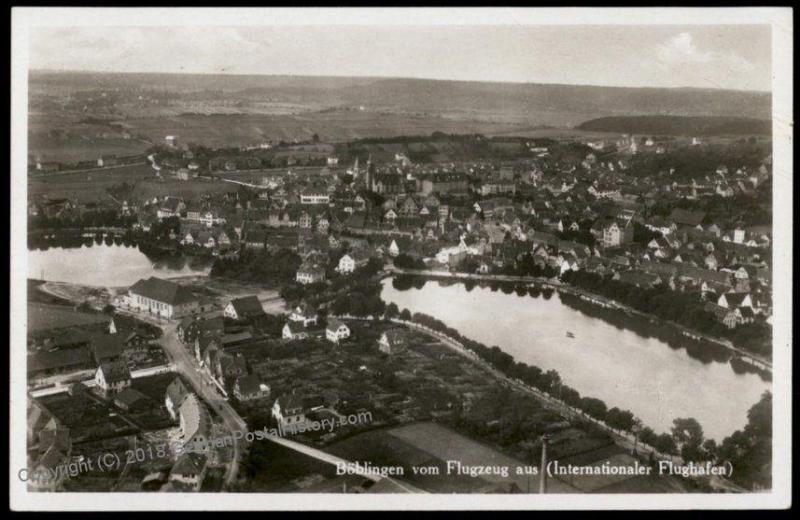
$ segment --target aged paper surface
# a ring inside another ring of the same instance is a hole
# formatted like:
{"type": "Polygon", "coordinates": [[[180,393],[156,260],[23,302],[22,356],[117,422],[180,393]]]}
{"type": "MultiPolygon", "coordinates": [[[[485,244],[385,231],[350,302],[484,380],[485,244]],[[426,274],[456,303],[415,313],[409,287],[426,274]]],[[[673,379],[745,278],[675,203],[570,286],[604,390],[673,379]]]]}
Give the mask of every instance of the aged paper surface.
{"type": "Polygon", "coordinates": [[[792,18],[789,9],[186,9],[14,8],[12,16],[12,127],[10,505],[14,510],[583,509],[711,509],[786,508],[791,504],[792,18]]]}

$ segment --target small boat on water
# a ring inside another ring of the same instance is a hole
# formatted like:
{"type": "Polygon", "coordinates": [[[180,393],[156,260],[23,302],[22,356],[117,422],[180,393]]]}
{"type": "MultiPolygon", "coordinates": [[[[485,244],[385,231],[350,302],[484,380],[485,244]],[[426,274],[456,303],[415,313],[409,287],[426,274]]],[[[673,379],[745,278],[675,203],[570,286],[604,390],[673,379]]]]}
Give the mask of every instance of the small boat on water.
{"type": "Polygon", "coordinates": [[[569,331],[566,332],[566,337],[574,339],[575,337],[573,333],[569,331]]]}

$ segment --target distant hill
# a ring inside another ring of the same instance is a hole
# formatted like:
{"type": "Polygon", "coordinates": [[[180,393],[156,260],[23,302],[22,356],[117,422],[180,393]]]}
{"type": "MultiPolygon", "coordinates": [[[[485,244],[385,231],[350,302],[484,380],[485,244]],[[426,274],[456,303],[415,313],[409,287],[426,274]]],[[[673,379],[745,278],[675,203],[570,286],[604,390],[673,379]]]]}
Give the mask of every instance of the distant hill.
{"type": "Polygon", "coordinates": [[[696,136],[727,135],[771,135],[771,124],[770,120],[741,117],[687,116],[672,116],[650,115],[648,116],[621,116],[597,118],[580,124],[577,128],[589,131],[637,134],[696,136]]]}
{"type": "Polygon", "coordinates": [[[53,92],[100,89],[158,89],[180,94],[192,92],[219,92],[227,98],[261,98],[299,104],[363,106],[368,110],[438,114],[450,117],[564,126],[574,126],[591,119],[613,116],[646,115],[718,116],[769,119],[771,115],[771,93],[688,88],[680,89],[640,88],[455,81],[391,78],[176,74],[54,72],[30,71],[30,88],[53,92]]]}

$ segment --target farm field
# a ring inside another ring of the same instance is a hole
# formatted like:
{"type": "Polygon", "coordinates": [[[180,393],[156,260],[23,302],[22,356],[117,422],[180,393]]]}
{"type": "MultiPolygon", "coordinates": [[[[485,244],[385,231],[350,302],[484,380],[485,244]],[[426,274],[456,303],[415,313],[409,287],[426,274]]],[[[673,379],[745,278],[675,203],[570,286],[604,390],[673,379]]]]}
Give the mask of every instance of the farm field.
{"type": "MultiPolygon", "coordinates": [[[[505,455],[492,448],[457,433],[443,426],[432,423],[417,423],[391,429],[388,433],[394,437],[431,454],[441,460],[456,460],[466,466],[497,465],[510,467],[510,474],[508,480],[498,476],[487,476],[481,477],[492,483],[506,483],[510,480],[515,482],[524,492],[527,488],[529,479],[522,475],[513,475],[515,468],[527,466],[521,462],[505,455]]],[[[577,491],[570,486],[551,479],[548,483],[548,490],[557,493],[572,493],[577,491]]],[[[535,490],[539,483],[538,477],[530,476],[530,490],[535,490]]]]}
{"type": "Polygon", "coordinates": [[[448,133],[481,133],[489,135],[501,132],[511,133],[531,127],[520,123],[506,123],[448,119],[437,117],[361,111],[335,111],[285,115],[209,115],[187,114],[178,116],[136,119],[126,121],[137,134],[143,134],[155,141],[161,140],[167,135],[178,135],[182,141],[197,143],[212,147],[222,147],[252,145],[271,140],[310,140],[315,133],[324,141],[344,141],[362,138],[428,134],[437,131],[448,133]]]}
{"type": "Polygon", "coordinates": [[[191,198],[201,193],[223,193],[234,192],[238,189],[235,184],[201,179],[182,181],[172,178],[158,179],[148,164],[122,166],[98,171],[29,176],[28,181],[28,197],[47,195],[51,199],[63,198],[76,199],[80,202],[95,202],[110,203],[114,201],[106,190],[123,182],[134,186],[132,197],[145,198],[162,197],[168,195],[191,198]]]}
{"type": "Polygon", "coordinates": [[[68,163],[76,163],[82,161],[94,161],[101,156],[117,156],[121,157],[138,155],[144,153],[150,145],[150,143],[134,139],[106,138],[91,138],[84,135],[76,135],[65,138],[56,138],[38,135],[29,141],[29,155],[40,158],[44,161],[54,161],[68,163]]]}
{"type": "Polygon", "coordinates": [[[102,155],[130,156],[142,154],[151,144],[136,138],[131,134],[124,136],[120,126],[113,127],[99,122],[86,122],[81,120],[82,114],[63,114],[51,111],[43,112],[34,112],[29,113],[28,144],[28,154],[33,157],[37,157],[44,161],[55,161],[69,163],[84,161],[95,161],[102,155]]]}
{"type": "Polygon", "coordinates": [[[28,177],[28,193],[29,197],[45,195],[52,199],[63,198],[75,198],[80,202],[108,202],[112,201],[106,190],[114,185],[124,183],[133,184],[145,179],[154,179],[154,173],[150,165],[140,164],[138,165],[128,165],[97,171],[47,175],[32,175],[28,177]]]}
{"type": "Polygon", "coordinates": [[[176,179],[166,178],[162,180],[157,180],[153,178],[141,181],[137,183],[131,196],[137,199],[151,199],[155,197],[173,196],[188,199],[193,199],[198,197],[199,195],[207,193],[211,194],[234,193],[239,189],[236,184],[219,181],[213,181],[202,179],[194,179],[186,181],[181,181],[176,179]]]}
{"type": "MultiPolygon", "coordinates": [[[[404,470],[403,480],[430,492],[445,493],[473,492],[497,485],[514,483],[525,493],[529,487],[534,493],[538,486],[538,476],[530,476],[530,484],[526,475],[514,475],[514,468],[525,466],[523,463],[438,424],[425,422],[363,433],[334,444],[327,451],[351,460],[368,461],[375,466],[402,466],[404,470]],[[458,475],[454,472],[447,474],[447,460],[460,462],[464,466],[509,466],[509,477],[486,475],[471,477],[467,475],[458,475]],[[439,475],[414,474],[412,467],[435,466],[439,469],[439,475]]],[[[574,493],[576,489],[559,482],[554,482],[550,488],[553,492],[574,493]]]]}
{"type": "Polygon", "coordinates": [[[31,333],[41,330],[56,328],[90,325],[100,323],[106,323],[110,321],[109,316],[102,314],[93,314],[76,311],[69,307],[62,305],[50,305],[42,303],[29,303],[27,309],[27,314],[28,318],[27,327],[28,332],[31,333]]]}

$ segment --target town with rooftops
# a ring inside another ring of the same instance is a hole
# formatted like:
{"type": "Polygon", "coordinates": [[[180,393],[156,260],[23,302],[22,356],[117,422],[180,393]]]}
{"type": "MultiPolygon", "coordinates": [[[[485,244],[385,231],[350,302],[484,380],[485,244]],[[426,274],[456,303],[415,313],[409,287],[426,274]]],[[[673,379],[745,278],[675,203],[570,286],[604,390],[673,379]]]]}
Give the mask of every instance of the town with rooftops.
{"type": "Polygon", "coordinates": [[[769,93],[731,90],[627,89],[422,80],[30,71],[27,185],[27,467],[12,469],[32,492],[439,493],[743,493],[769,490],[772,486],[773,164],[769,93]]]}

